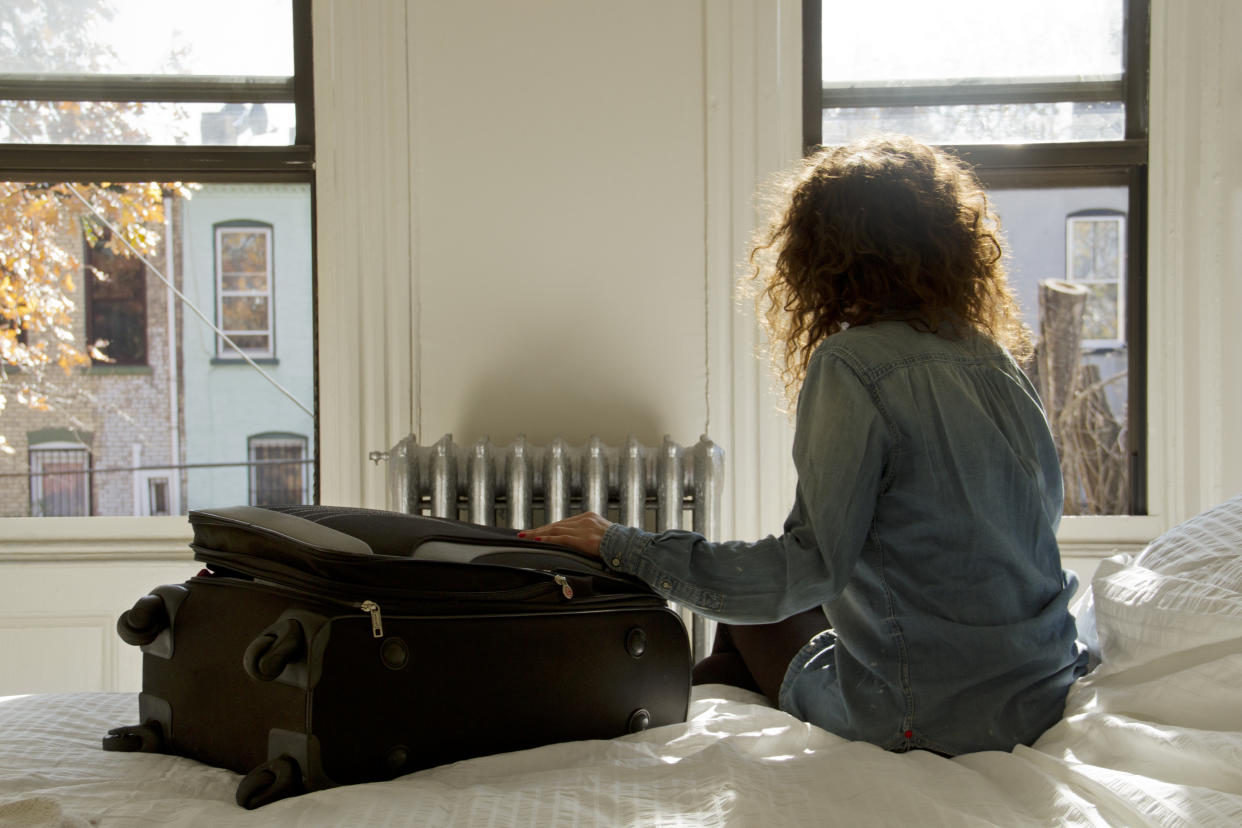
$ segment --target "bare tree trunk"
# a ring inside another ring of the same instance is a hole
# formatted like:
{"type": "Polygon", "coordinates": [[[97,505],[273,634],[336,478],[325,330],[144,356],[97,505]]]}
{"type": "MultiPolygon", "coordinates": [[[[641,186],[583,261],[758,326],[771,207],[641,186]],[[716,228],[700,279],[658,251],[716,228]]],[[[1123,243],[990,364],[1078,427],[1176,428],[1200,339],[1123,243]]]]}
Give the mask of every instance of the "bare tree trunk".
{"type": "Polygon", "coordinates": [[[1081,349],[1083,318],[1088,291],[1082,286],[1058,279],[1039,282],[1040,340],[1036,350],[1035,365],[1039,393],[1044,404],[1062,466],[1065,489],[1065,514],[1078,514],[1083,497],[1084,482],[1078,471],[1078,463],[1070,456],[1071,448],[1066,442],[1061,415],[1072,402],[1082,362],[1081,349]]]}

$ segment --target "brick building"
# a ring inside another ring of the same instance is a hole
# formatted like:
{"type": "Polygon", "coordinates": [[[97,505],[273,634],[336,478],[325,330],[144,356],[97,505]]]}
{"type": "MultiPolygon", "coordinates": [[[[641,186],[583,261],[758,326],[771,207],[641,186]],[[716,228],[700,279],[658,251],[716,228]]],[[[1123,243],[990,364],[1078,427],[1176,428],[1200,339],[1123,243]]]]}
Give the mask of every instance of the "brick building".
{"type": "MultiPolygon", "coordinates": [[[[84,271],[74,277],[72,327],[75,342],[80,348],[98,340],[109,340],[104,352],[112,361],[95,360],[64,375],[57,367],[49,370],[57,398],[50,410],[31,410],[12,397],[0,416],[0,430],[15,452],[0,455],[0,516],[146,515],[176,513],[180,507],[180,472],[175,467],[180,463],[177,352],[174,339],[176,309],[164,283],[138,258],[115,256],[87,242],[77,218],[67,216],[61,229],[61,244],[67,249],[80,244],[82,262],[110,274],[105,282],[84,271]]],[[[168,274],[166,247],[150,260],[168,274]]]]}

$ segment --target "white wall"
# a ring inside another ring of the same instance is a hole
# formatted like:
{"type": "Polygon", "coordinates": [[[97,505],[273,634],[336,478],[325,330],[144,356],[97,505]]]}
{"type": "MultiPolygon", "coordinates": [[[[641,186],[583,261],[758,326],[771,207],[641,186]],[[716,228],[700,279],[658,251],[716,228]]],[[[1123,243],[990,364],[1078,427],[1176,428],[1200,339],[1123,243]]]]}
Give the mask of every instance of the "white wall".
{"type": "Polygon", "coordinates": [[[1242,166],[1238,138],[1242,133],[1242,51],[1236,47],[1242,34],[1242,5],[1232,0],[1211,0],[1195,3],[1158,0],[1153,6],[1152,116],[1150,349],[1152,364],[1150,440],[1166,461],[1153,473],[1154,505],[1172,520],[1182,519],[1242,491],[1242,376],[1237,365],[1242,349],[1242,166]]]}
{"type": "Polygon", "coordinates": [[[582,443],[592,432],[615,442],[630,432],[655,444],[665,432],[694,441],[705,422],[703,47],[701,6],[684,2],[584,3],[574,0],[535,3],[411,3],[412,118],[419,243],[415,259],[421,302],[417,333],[421,432],[433,439],[448,431],[468,440],[489,434],[501,443],[524,431],[536,443],[558,435],[582,443]]]}
{"type": "Polygon", "coordinates": [[[769,468],[743,464],[748,533],[758,533],[763,509],[768,531],[777,530],[788,506],[786,424],[763,389],[751,323],[738,317],[731,293],[753,221],[752,194],[758,179],[798,156],[799,6],[794,2],[580,2],[453,4],[411,0],[363,9],[333,1],[316,4],[320,259],[322,367],[321,392],[323,432],[346,437],[324,452],[324,501],[384,505],[383,470],[362,460],[414,431],[425,443],[451,432],[460,443],[487,435],[500,444],[523,432],[536,444],[559,434],[575,444],[594,434],[615,442],[629,434],[654,444],[665,434],[686,443],[707,432],[730,452],[767,453],[779,459],[769,468]]]}
{"type": "MultiPolygon", "coordinates": [[[[373,3],[315,1],[321,416],[325,503],[384,505],[383,470],[365,460],[415,429],[433,439],[448,431],[465,440],[487,431],[496,441],[522,429],[531,436],[633,430],[641,436],[694,440],[705,427],[727,450],[726,532],[742,538],[776,530],[788,504],[787,434],[754,356],[754,325],[736,310],[729,292],[753,217],[754,183],[797,154],[799,26],[795,0],[530,0],[476,0],[468,12],[438,0],[373,3]]],[[[1061,534],[1068,564],[1087,576],[1101,555],[1138,547],[1168,526],[1242,490],[1242,390],[1234,364],[1241,351],[1242,161],[1239,157],[1242,6],[1229,0],[1153,0],[1150,300],[1150,517],[1066,519],[1061,534]]],[[[88,554],[127,580],[126,605],[148,588],[152,573],[134,555],[184,560],[185,526],[176,519],[90,522],[17,519],[0,524],[0,627],[15,624],[29,609],[26,597],[54,587],[67,605],[78,605],[58,584],[88,554]],[[17,561],[65,557],[57,573],[17,561]]],[[[14,638],[0,637],[0,656],[12,665],[14,638]]],[[[99,669],[126,687],[123,665],[99,669]]],[[[65,687],[86,687],[68,666],[65,687]]]]}

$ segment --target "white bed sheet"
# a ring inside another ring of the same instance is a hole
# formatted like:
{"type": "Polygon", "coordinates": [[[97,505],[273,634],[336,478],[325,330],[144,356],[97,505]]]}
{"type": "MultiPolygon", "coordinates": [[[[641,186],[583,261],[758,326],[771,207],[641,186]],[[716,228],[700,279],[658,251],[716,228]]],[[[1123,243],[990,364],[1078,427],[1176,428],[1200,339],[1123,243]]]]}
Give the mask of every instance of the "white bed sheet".
{"type": "Polygon", "coordinates": [[[842,739],[770,708],[752,693],[715,685],[696,689],[688,721],[611,741],[576,742],[466,761],[385,782],[324,790],[245,812],[232,802],[238,776],[171,755],[103,753],[98,740],[111,727],[137,720],[133,694],[81,694],[18,697],[0,701],[0,826],[358,826],[606,826],[995,825],[1242,826],[1242,496],[1165,535],[1135,559],[1116,557],[1101,565],[1079,618],[1102,664],[1071,689],[1064,718],[1032,747],[946,759],[922,752],[899,755],[842,739]]]}

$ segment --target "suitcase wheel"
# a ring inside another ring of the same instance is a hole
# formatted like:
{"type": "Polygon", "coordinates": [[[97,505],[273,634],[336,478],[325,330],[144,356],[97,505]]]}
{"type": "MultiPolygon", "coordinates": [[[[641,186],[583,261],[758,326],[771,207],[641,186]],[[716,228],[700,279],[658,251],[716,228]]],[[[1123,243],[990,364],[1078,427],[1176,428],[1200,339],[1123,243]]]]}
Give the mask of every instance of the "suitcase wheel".
{"type": "Polygon", "coordinates": [[[250,643],[243,655],[243,667],[247,674],[257,681],[270,681],[276,679],[288,664],[300,658],[305,650],[304,634],[301,625],[292,619],[286,619],[265,630],[250,643]]]}
{"type": "Polygon", "coordinates": [[[629,733],[634,733],[645,730],[650,726],[651,720],[651,714],[646,708],[639,708],[632,713],[629,719],[627,726],[629,733]]]}
{"type": "Polygon", "coordinates": [[[162,752],[163,744],[162,728],[157,722],[151,721],[140,725],[120,727],[110,730],[103,740],[102,747],[104,751],[135,752],[162,752]]]}
{"type": "Polygon", "coordinates": [[[304,792],[300,768],[296,760],[287,754],[283,754],[255,768],[246,775],[239,784],[236,794],[236,803],[245,809],[254,809],[274,801],[304,792]]]}
{"type": "Polygon", "coordinates": [[[151,593],[138,600],[131,609],[121,614],[117,622],[117,633],[126,643],[137,646],[149,644],[171,623],[162,597],[151,593]]]}

